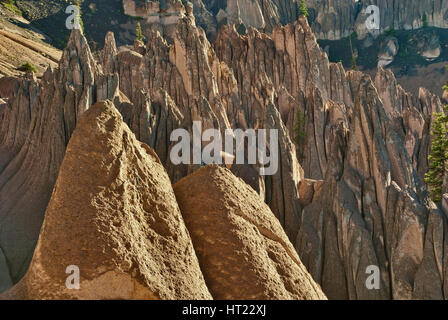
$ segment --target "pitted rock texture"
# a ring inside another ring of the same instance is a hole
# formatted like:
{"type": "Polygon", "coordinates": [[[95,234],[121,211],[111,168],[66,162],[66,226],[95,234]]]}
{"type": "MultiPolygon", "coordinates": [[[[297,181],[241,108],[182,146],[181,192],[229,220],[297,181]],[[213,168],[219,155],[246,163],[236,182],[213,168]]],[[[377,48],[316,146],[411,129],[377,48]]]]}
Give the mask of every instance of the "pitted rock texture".
{"type": "Polygon", "coordinates": [[[37,246],[28,272],[18,285],[5,294],[6,298],[46,299],[210,299],[189,235],[182,218],[169,178],[155,153],[146,145],[136,140],[134,135],[123,121],[120,114],[110,101],[95,104],[83,114],[71,139],[47,210],[37,246]],[[70,290],[66,286],[66,267],[76,265],[80,271],[80,290],[70,290]]]}
{"type": "Polygon", "coordinates": [[[194,245],[207,284],[214,299],[326,299],[320,287],[312,280],[276,218],[256,192],[226,169],[215,165],[202,168],[178,182],[174,186],[175,194],[194,245]]]}

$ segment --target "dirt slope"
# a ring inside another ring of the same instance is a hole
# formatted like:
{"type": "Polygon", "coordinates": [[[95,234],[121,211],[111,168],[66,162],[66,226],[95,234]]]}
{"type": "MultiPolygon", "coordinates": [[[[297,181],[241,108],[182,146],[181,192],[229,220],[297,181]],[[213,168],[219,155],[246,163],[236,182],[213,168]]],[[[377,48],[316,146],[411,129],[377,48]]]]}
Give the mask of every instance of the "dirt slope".
{"type": "Polygon", "coordinates": [[[37,30],[31,27],[28,21],[21,17],[13,15],[0,5],[0,77],[5,76],[16,76],[24,73],[16,69],[23,64],[29,62],[33,64],[38,70],[38,76],[41,76],[48,66],[56,67],[58,62],[61,57],[61,51],[51,46],[45,42],[48,38],[37,30]]]}

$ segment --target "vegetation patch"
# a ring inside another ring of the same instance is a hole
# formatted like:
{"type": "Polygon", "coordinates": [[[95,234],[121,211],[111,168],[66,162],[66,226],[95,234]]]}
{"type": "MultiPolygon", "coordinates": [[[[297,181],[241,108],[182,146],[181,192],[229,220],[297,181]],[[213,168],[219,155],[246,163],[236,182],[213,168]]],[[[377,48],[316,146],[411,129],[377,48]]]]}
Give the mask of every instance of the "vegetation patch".
{"type": "Polygon", "coordinates": [[[29,62],[25,62],[27,63],[22,64],[17,70],[28,73],[30,72],[33,73],[37,73],[38,71],[38,70],[34,65],[29,62]]]}
{"type": "Polygon", "coordinates": [[[14,0],[1,0],[1,4],[8,10],[13,13],[21,16],[22,14],[21,10],[17,7],[14,0]]]}

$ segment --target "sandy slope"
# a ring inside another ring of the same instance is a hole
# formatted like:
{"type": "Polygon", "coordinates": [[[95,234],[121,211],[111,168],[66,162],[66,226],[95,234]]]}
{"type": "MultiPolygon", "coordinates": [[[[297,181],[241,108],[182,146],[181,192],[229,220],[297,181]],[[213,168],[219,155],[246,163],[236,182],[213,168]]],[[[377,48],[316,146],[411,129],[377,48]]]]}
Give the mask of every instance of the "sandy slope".
{"type": "Polygon", "coordinates": [[[56,66],[61,56],[61,51],[52,47],[44,42],[49,38],[28,26],[28,22],[21,17],[13,16],[6,10],[0,6],[0,77],[4,76],[17,75],[22,73],[16,69],[24,63],[29,62],[36,66],[39,71],[38,76],[42,74],[49,65],[56,66]]]}

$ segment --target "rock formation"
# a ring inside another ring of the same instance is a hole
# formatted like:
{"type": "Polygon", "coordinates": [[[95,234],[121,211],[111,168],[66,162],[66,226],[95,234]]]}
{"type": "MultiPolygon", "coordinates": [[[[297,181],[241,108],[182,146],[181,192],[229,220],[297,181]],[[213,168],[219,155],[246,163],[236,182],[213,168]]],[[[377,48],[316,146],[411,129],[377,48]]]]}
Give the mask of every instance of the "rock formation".
{"type": "Polygon", "coordinates": [[[155,153],[146,145],[136,140],[134,135],[123,122],[120,114],[109,100],[92,106],[81,116],[68,146],[46,214],[32,262],[26,275],[16,287],[6,294],[6,298],[17,299],[207,299],[211,298],[205,283],[187,230],[184,224],[169,178],[155,153]],[[67,266],[76,266],[80,273],[79,291],[66,287],[67,266]]]}
{"type": "MultiPolygon", "coordinates": [[[[362,40],[370,33],[365,24],[370,14],[365,11],[372,4],[379,8],[380,32],[393,28],[397,30],[403,30],[418,29],[424,26],[423,16],[426,15],[426,25],[442,28],[448,28],[448,23],[446,18],[448,14],[448,2],[444,0],[377,0],[373,1],[361,0],[305,0],[309,11],[312,28],[318,39],[337,40],[350,36],[355,31],[362,40]]],[[[264,32],[270,32],[279,24],[284,25],[295,21],[298,17],[298,8],[301,0],[228,0],[224,1],[208,0],[193,0],[194,14],[199,25],[204,28],[211,39],[215,38],[219,27],[225,24],[234,24],[238,26],[244,26],[243,30],[253,27],[264,32]]],[[[152,22],[163,18],[159,18],[159,1],[151,1],[143,6],[134,0],[123,0],[124,7],[127,14],[143,17],[152,22]]],[[[181,3],[169,0],[166,6],[166,17],[176,16],[179,11],[174,8],[181,3]]]]}
{"type": "Polygon", "coordinates": [[[372,32],[368,30],[365,24],[366,19],[371,15],[365,11],[370,5],[374,5],[379,8],[380,28],[379,33],[391,28],[398,30],[403,30],[418,29],[424,26],[423,16],[426,15],[426,21],[427,25],[441,28],[448,28],[448,23],[446,18],[448,13],[448,2],[443,0],[438,1],[428,0],[377,0],[373,1],[363,0],[358,1],[352,0],[310,0],[306,2],[312,13],[312,27],[319,39],[338,40],[342,38],[350,36],[353,32],[357,32],[358,36],[362,39],[372,32]]]}
{"type": "Polygon", "coordinates": [[[94,102],[114,98],[118,82],[112,77],[103,77],[95,62],[85,39],[78,31],[73,31],[57,69],[48,69],[39,83],[33,78],[20,80],[15,90],[15,97],[9,100],[7,105],[0,110],[1,125],[0,130],[0,246],[6,258],[12,280],[16,283],[24,275],[30,262],[43,220],[45,210],[51,195],[65,151],[66,146],[77,123],[79,115],[89,108],[94,102]]]}
{"type": "MultiPolygon", "coordinates": [[[[305,115],[305,141],[296,146],[298,151],[303,150],[304,157],[301,161],[305,178],[320,180],[318,184],[323,186],[320,192],[310,200],[310,187],[299,188],[299,200],[303,191],[308,200],[299,201],[305,208],[300,214],[300,228],[297,233],[296,247],[303,262],[329,298],[346,299],[379,299],[444,298],[446,255],[434,248],[444,248],[444,235],[435,242],[426,233],[437,225],[438,234],[446,234],[446,220],[444,214],[431,204],[423,187],[422,178],[427,168],[427,157],[429,149],[431,114],[441,109],[439,99],[421,88],[419,98],[408,94],[399,86],[391,73],[380,69],[374,84],[370,78],[356,72],[343,72],[340,65],[330,64],[318,47],[309,28],[302,19],[299,23],[274,29],[272,39],[253,30],[244,38],[230,28],[222,30],[215,44],[217,55],[232,68],[240,89],[241,100],[253,110],[257,100],[251,98],[255,88],[264,87],[277,89],[279,109],[290,134],[294,132],[297,110],[305,115]],[[381,269],[382,283],[379,290],[369,290],[365,284],[367,278],[366,269],[372,265],[381,269]],[[419,273],[428,274],[436,281],[421,280],[419,273]],[[425,261],[441,261],[436,269],[425,261]],[[430,249],[435,249],[439,256],[431,256],[430,249]],[[426,283],[420,290],[420,282],[426,283]],[[286,95],[289,99],[279,99],[286,95]]],[[[286,230],[290,223],[283,223],[286,230]]]]}
{"type": "Polygon", "coordinates": [[[215,299],[294,299],[307,300],[324,299],[325,296],[309,275],[278,221],[268,207],[251,187],[236,177],[227,169],[215,165],[202,168],[177,182],[173,187],[186,224],[191,236],[208,288],[215,299]]]}
{"type": "Polygon", "coordinates": [[[393,37],[388,37],[383,41],[382,41],[380,49],[378,55],[378,66],[380,67],[384,67],[392,63],[399,50],[399,44],[397,38],[393,37]]]}
{"type": "MultiPolygon", "coordinates": [[[[198,26],[192,14],[181,17],[169,35],[153,30],[148,33],[148,45],[136,43],[133,49],[117,50],[113,35],[107,35],[105,49],[95,62],[82,35],[74,31],[57,70],[49,70],[40,83],[32,79],[19,79],[15,90],[18,94],[0,107],[0,213],[0,244],[12,282],[18,282],[28,266],[49,199],[69,140],[81,114],[97,101],[112,100],[136,138],[155,150],[171,179],[175,182],[200,168],[200,164],[172,165],[169,155],[174,143],[169,139],[172,129],[184,128],[193,136],[192,123],[201,122],[201,132],[212,127],[223,133],[225,129],[278,129],[278,171],[271,176],[262,176],[259,165],[244,164],[232,166],[231,171],[245,180],[259,195],[259,200],[242,182],[219,169],[202,169],[190,179],[210,171],[218,177],[200,188],[202,200],[210,201],[208,193],[215,187],[226,196],[220,201],[233,213],[241,196],[230,184],[227,191],[218,188],[233,181],[252,202],[264,200],[283,228],[288,240],[275,228],[270,233],[282,238],[281,243],[293,243],[300,259],[329,299],[446,299],[448,292],[446,241],[446,198],[439,208],[429,198],[422,178],[427,169],[432,114],[441,108],[440,99],[421,88],[417,97],[402,89],[391,72],[379,69],[375,79],[356,71],[346,72],[341,64],[330,63],[327,56],[319,47],[311,28],[303,17],[285,26],[275,26],[269,35],[249,27],[246,35],[241,35],[235,26],[223,26],[212,45],[198,26]],[[366,284],[371,267],[380,271],[379,289],[371,289],[366,284]]],[[[279,278],[276,272],[267,274],[271,282],[279,285],[268,297],[281,296],[291,298],[306,297],[288,285],[295,276],[279,278]]],[[[200,265],[212,296],[224,297],[226,292],[219,290],[216,280],[200,265]]],[[[190,221],[193,242],[206,240],[200,229],[200,221],[190,221]]],[[[271,256],[267,262],[281,261],[280,266],[299,266],[280,254],[271,256]]],[[[197,214],[197,204],[180,204],[187,216],[197,214]]],[[[216,210],[209,214],[225,213],[225,226],[238,217],[216,210]]],[[[253,254],[267,254],[270,241],[258,237],[265,249],[253,254]]],[[[224,8],[213,0],[207,9],[214,13],[224,8]]],[[[209,257],[196,247],[200,261],[209,257]]],[[[246,230],[249,225],[246,220],[237,230],[246,230]]],[[[268,152],[275,152],[272,144],[268,143],[268,152]]],[[[260,203],[263,212],[271,212],[260,203]]],[[[235,296],[229,288],[227,297],[235,296]]],[[[294,271],[300,280],[302,272],[294,271]]]]}
{"type": "Polygon", "coordinates": [[[415,48],[417,53],[428,61],[432,61],[436,59],[440,56],[442,51],[439,36],[435,32],[427,33],[422,32],[422,30],[420,30],[411,36],[411,38],[409,41],[410,45],[415,48]]]}

